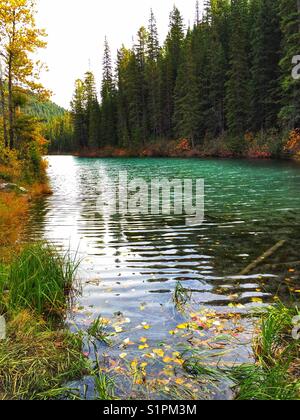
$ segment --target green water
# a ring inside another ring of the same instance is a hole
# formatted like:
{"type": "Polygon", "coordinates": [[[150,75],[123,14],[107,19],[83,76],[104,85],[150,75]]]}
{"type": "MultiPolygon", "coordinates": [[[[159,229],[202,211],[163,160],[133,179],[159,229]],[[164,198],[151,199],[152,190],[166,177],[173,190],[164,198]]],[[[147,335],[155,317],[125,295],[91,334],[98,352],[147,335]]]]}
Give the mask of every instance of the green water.
{"type": "MultiPolygon", "coordinates": [[[[251,359],[251,330],[252,322],[247,315],[254,306],[273,302],[276,294],[284,301],[291,301],[290,290],[300,288],[298,266],[288,265],[300,260],[300,166],[289,162],[179,159],[97,159],[93,160],[68,157],[49,157],[49,174],[54,195],[35,202],[29,228],[29,235],[33,238],[46,238],[62,248],[77,251],[82,261],[79,275],[82,283],[82,293],[69,319],[81,329],[87,329],[92,321],[100,315],[113,321],[121,317],[128,320],[114,339],[114,345],[109,350],[99,343],[98,349],[99,357],[107,357],[119,361],[121,353],[129,363],[133,359],[144,360],[146,350],[139,350],[140,337],[147,337],[149,349],[156,348],[175,349],[189,339],[188,335],[179,339],[169,333],[186,320],[186,315],[176,309],[173,299],[174,290],[178,281],[192,291],[191,306],[193,310],[210,310],[217,314],[242,313],[243,334],[233,343],[228,344],[230,352],[221,358],[226,362],[243,362],[251,359]],[[97,213],[96,205],[99,194],[99,182],[102,186],[121,171],[127,170],[129,178],[142,178],[149,182],[152,178],[185,179],[205,179],[205,222],[200,226],[186,226],[183,216],[165,215],[116,215],[106,211],[102,214],[97,213]],[[285,246],[247,276],[238,275],[250,263],[280,240],[287,240],[285,246]],[[128,338],[135,344],[124,350],[123,342],[128,338]]],[[[158,362],[149,368],[149,376],[156,375],[159,370],[158,362]]],[[[228,398],[228,390],[221,391],[221,397],[228,398]]]]}

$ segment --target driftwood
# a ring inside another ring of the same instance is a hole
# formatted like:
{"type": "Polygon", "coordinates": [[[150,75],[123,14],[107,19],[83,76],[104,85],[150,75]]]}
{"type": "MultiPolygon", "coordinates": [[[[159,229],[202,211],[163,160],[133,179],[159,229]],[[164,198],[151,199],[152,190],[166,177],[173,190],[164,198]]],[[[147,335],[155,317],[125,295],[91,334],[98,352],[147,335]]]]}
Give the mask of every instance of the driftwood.
{"type": "Polygon", "coordinates": [[[265,260],[271,256],[285,244],[286,242],[285,240],[281,240],[275,245],[258,258],[243,270],[240,274],[242,276],[247,275],[252,271],[259,265],[265,261],[265,260]]]}

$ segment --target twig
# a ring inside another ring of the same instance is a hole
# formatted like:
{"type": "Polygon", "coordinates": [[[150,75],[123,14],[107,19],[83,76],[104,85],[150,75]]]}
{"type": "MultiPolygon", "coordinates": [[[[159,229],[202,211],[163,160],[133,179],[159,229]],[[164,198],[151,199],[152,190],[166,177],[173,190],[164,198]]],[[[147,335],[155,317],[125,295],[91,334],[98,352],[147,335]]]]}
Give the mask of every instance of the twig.
{"type": "Polygon", "coordinates": [[[271,256],[285,244],[286,242],[285,240],[281,240],[275,245],[258,258],[243,270],[240,274],[242,276],[247,275],[252,271],[260,264],[264,262],[265,260],[271,256]]]}

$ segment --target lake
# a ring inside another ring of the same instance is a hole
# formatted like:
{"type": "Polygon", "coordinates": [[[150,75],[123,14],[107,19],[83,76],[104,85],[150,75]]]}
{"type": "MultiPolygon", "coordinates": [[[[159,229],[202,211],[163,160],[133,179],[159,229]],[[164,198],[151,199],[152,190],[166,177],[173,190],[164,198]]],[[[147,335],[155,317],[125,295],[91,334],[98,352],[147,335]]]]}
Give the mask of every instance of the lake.
{"type": "MultiPolygon", "coordinates": [[[[76,253],[81,262],[78,276],[83,288],[67,318],[71,328],[88,329],[92,321],[101,316],[109,325],[109,331],[113,334],[111,347],[99,342],[89,353],[92,359],[97,353],[108,373],[114,373],[119,385],[119,394],[125,396],[129,388],[128,370],[144,362],[142,369],[147,371],[131,390],[137,398],[143,395],[142,385],[159,380],[161,391],[153,392],[148,390],[147,396],[159,398],[176,397],[176,387],[184,390],[181,396],[201,398],[203,385],[185,373],[179,353],[191,346],[196,350],[203,349],[203,360],[212,365],[219,364],[226,366],[251,360],[251,343],[253,331],[252,309],[271,303],[279,299],[289,303],[291,290],[299,288],[299,271],[294,263],[299,261],[300,237],[300,166],[291,162],[271,161],[171,159],[87,159],[67,156],[50,156],[48,172],[54,195],[34,201],[27,233],[30,239],[47,239],[64,251],[76,253]],[[205,221],[199,226],[188,226],[183,215],[113,214],[107,205],[101,214],[98,207],[99,188],[115,178],[120,171],[127,171],[129,179],[141,178],[148,182],[153,178],[182,179],[205,179],[205,221]],[[281,240],[285,240],[286,244],[248,274],[240,276],[242,270],[281,240]],[[184,289],[187,296],[184,307],[179,307],[175,296],[179,286],[184,289]],[[196,335],[187,325],[188,321],[198,323],[199,328],[196,335]]],[[[218,398],[230,399],[230,387],[223,383],[217,390],[218,398]]],[[[213,398],[217,391],[209,389],[205,398],[213,398]]]]}

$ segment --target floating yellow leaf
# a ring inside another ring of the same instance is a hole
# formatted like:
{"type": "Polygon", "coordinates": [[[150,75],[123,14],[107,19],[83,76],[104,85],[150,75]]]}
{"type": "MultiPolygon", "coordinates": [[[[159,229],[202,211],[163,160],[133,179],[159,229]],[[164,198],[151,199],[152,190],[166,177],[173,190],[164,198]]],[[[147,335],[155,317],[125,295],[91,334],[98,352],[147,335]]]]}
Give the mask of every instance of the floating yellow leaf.
{"type": "Polygon", "coordinates": [[[147,343],[148,339],[144,337],[143,336],[140,340],[140,342],[145,343],[147,343]]]}
{"type": "Polygon", "coordinates": [[[141,363],[140,367],[143,369],[147,367],[148,365],[148,363],[144,362],[142,363],[141,363]]]}
{"type": "Polygon", "coordinates": [[[131,368],[134,370],[136,370],[138,366],[138,362],[135,360],[131,362],[131,368]]]}
{"type": "Polygon", "coordinates": [[[190,326],[189,325],[188,323],[183,323],[185,324],[181,324],[177,326],[177,329],[186,329],[190,326]]]}
{"type": "Polygon", "coordinates": [[[153,353],[158,356],[160,357],[164,357],[165,354],[163,350],[161,349],[153,349],[153,353]]]}
{"type": "Polygon", "coordinates": [[[143,350],[149,348],[149,345],[148,344],[144,344],[139,346],[139,350],[143,350]]]}
{"type": "Polygon", "coordinates": [[[260,298],[252,298],[252,302],[257,303],[261,303],[264,301],[260,298]]]}
{"type": "Polygon", "coordinates": [[[184,379],[180,378],[177,378],[179,379],[175,379],[177,380],[175,381],[177,385],[183,385],[185,383],[184,379]]]}
{"type": "Polygon", "coordinates": [[[145,325],[142,327],[146,330],[149,330],[151,327],[149,325],[145,325]]]}
{"type": "Polygon", "coordinates": [[[173,359],[169,357],[165,357],[163,360],[164,363],[169,363],[173,362],[173,359]]]}

